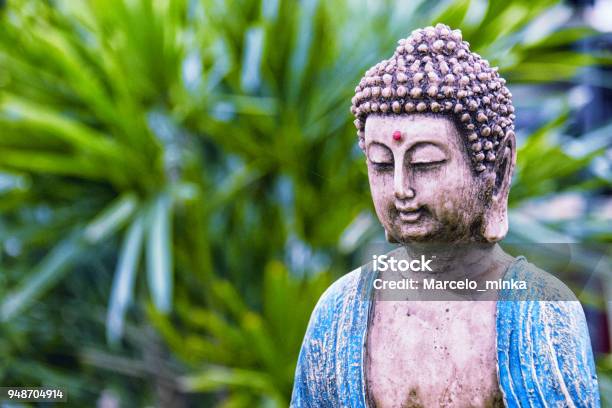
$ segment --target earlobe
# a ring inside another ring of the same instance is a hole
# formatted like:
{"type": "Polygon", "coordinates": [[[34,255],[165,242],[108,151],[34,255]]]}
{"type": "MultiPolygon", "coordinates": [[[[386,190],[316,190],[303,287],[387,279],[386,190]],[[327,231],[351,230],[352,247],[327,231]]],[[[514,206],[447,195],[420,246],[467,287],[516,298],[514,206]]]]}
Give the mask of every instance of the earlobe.
{"type": "Polygon", "coordinates": [[[483,218],[482,233],[483,238],[488,242],[497,242],[504,238],[508,230],[508,220],[507,205],[512,175],[514,168],[516,157],[515,140],[514,133],[510,131],[507,134],[503,144],[504,148],[503,155],[497,163],[494,172],[494,180],[489,205],[486,210],[483,218]]]}
{"type": "Polygon", "coordinates": [[[506,203],[494,202],[495,198],[493,198],[490,206],[485,213],[483,222],[482,235],[486,241],[492,243],[497,242],[503,239],[507,233],[508,229],[508,224],[507,207],[506,203]]]}

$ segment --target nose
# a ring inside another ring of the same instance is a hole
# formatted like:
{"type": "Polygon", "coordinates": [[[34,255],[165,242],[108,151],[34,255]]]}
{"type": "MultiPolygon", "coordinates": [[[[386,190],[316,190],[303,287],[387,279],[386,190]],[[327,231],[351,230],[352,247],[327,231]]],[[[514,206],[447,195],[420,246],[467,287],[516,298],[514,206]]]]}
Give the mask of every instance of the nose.
{"type": "Polygon", "coordinates": [[[410,185],[409,174],[408,176],[407,171],[401,162],[400,163],[396,162],[394,173],[394,194],[397,199],[409,199],[415,197],[415,191],[410,185]]]}

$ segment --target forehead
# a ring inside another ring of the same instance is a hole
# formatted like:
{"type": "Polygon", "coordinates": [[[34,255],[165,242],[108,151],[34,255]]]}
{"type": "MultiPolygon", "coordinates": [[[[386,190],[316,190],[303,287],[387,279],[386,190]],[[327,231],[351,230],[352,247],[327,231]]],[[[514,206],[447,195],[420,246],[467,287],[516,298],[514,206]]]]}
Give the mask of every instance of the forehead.
{"type": "Polygon", "coordinates": [[[452,147],[459,147],[459,134],[453,121],[443,116],[438,116],[418,114],[412,114],[408,115],[371,115],[367,117],[365,128],[365,139],[366,145],[371,142],[375,142],[387,144],[391,143],[393,132],[397,131],[401,131],[407,143],[427,142],[445,145],[452,147]]]}

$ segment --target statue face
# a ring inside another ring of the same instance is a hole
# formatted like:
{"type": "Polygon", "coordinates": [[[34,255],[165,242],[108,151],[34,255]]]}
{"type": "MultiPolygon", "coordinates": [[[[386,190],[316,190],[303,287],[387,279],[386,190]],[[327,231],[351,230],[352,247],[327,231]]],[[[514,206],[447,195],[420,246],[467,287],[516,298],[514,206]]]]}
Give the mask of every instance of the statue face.
{"type": "Polygon", "coordinates": [[[479,228],[485,209],[485,200],[482,193],[483,187],[482,181],[472,171],[472,166],[458,130],[452,121],[442,116],[432,116],[419,114],[392,116],[369,115],[367,119],[365,129],[365,147],[370,187],[377,215],[389,235],[402,243],[431,241],[440,242],[457,242],[478,239],[479,228]]]}

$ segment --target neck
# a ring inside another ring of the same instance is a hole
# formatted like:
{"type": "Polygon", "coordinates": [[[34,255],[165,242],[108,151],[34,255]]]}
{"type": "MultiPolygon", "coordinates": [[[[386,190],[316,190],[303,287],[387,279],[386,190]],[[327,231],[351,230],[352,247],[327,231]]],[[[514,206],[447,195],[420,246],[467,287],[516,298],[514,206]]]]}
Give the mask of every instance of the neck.
{"type": "Polygon", "coordinates": [[[513,261],[513,257],[505,253],[497,243],[482,243],[458,244],[411,244],[404,246],[407,256],[412,259],[423,256],[427,259],[431,259],[432,271],[411,273],[420,278],[430,277],[439,280],[458,280],[468,278],[475,281],[496,280],[502,278],[509,264],[513,261]]]}

